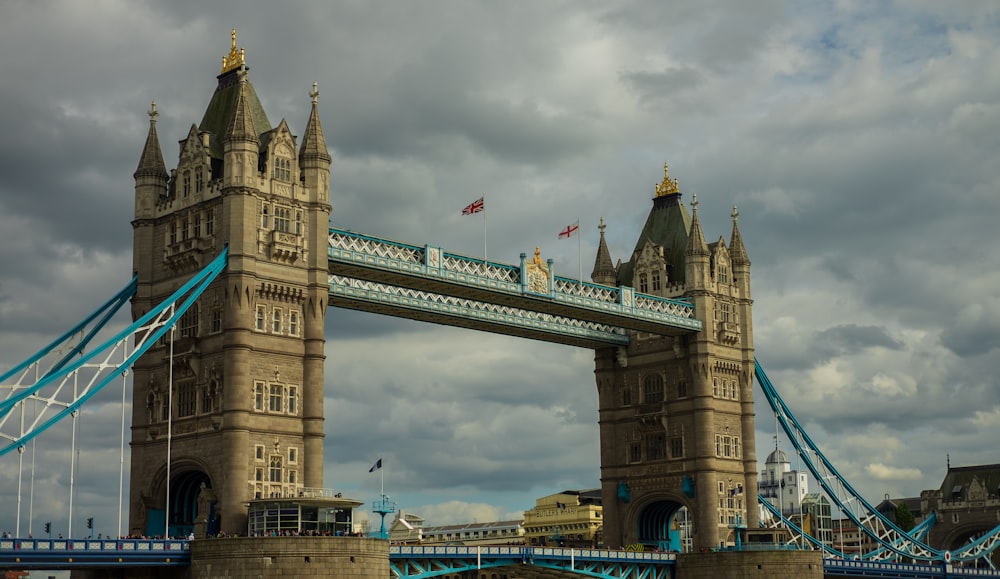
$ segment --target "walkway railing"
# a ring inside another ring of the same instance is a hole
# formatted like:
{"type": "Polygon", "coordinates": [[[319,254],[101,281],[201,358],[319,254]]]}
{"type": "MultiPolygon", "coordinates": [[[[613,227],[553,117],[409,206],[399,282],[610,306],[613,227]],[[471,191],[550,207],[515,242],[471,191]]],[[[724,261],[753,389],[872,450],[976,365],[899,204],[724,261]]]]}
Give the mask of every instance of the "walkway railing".
{"type": "Polygon", "coordinates": [[[155,566],[190,566],[189,541],[176,539],[163,540],[143,539],[14,539],[0,539],[0,568],[42,569],[65,569],[78,567],[155,566]]]}

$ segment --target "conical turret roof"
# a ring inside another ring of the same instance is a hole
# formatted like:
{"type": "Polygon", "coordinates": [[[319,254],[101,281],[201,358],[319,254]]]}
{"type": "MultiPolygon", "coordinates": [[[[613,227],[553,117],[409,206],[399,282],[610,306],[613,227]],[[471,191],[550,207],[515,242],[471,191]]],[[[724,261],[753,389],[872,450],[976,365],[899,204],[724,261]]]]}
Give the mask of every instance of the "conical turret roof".
{"type": "Polygon", "coordinates": [[[328,151],[318,111],[318,98],[320,94],[318,90],[318,85],[314,82],[310,96],[312,100],[311,110],[300,150],[300,159],[307,160],[320,160],[328,162],[333,161],[328,151]]]}
{"type": "Polygon", "coordinates": [[[671,281],[685,281],[685,267],[684,252],[687,244],[691,218],[682,202],[677,180],[669,177],[668,166],[664,163],[664,177],[662,182],[656,185],[656,195],[653,199],[653,205],[641,232],[629,261],[621,265],[617,282],[623,285],[633,286],[633,276],[636,257],[642,249],[647,240],[662,247],[664,258],[667,264],[671,281]]]}
{"type": "Polygon", "coordinates": [[[233,44],[229,55],[223,59],[223,71],[217,77],[218,83],[201,121],[198,126],[200,131],[209,133],[209,153],[213,158],[223,159],[223,141],[235,113],[239,94],[243,92],[245,103],[245,115],[252,123],[261,147],[266,146],[272,126],[248,77],[248,68],[245,63],[245,51],[236,49],[235,28],[233,34],[233,44]],[[241,83],[246,85],[241,90],[241,83]]]}
{"type": "Polygon", "coordinates": [[[166,180],[169,176],[164,161],[162,151],[160,146],[156,129],[157,118],[159,114],[157,110],[155,101],[154,100],[148,113],[150,120],[150,125],[147,137],[140,159],[138,166],[133,176],[137,178],[144,176],[160,177],[166,180]]]}
{"type": "Polygon", "coordinates": [[[730,254],[734,265],[750,265],[750,261],[744,244],[741,235],[738,225],[738,220],[739,212],[734,204],[732,215],[733,225],[730,243],[730,254]]]}
{"type": "Polygon", "coordinates": [[[600,237],[598,250],[596,255],[594,268],[591,274],[591,278],[594,282],[609,285],[614,285],[616,281],[616,271],[606,243],[605,234],[606,225],[603,217],[601,217],[599,227],[600,237]]]}

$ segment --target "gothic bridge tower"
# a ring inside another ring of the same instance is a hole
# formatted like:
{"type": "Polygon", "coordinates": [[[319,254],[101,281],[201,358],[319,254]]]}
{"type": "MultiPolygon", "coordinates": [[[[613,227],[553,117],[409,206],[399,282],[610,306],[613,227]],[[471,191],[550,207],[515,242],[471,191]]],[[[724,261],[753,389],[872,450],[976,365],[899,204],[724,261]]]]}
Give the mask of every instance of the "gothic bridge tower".
{"type": "Polygon", "coordinates": [[[135,175],[134,266],[139,288],[131,306],[135,320],[170,294],[228,246],[228,266],[182,319],[180,324],[134,365],[133,390],[130,532],[148,534],[185,534],[191,530],[245,533],[247,501],[256,497],[291,496],[308,487],[322,487],[323,455],[324,320],[327,303],[327,239],[331,156],[327,149],[317,109],[319,92],[313,84],[312,102],[301,143],[284,121],[271,125],[250,82],[243,48],[237,49],[234,28],[230,53],[223,58],[217,86],[199,124],[193,124],[181,142],[176,168],[167,172],[156,131],[157,105],[151,107],[149,132],[135,175]]]}
{"type": "Polygon", "coordinates": [[[699,333],[662,336],[631,332],[629,347],[598,349],[595,353],[595,372],[599,397],[604,543],[612,548],[636,543],[676,549],[681,507],[687,507],[693,549],[699,550],[733,542],[740,528],[757,526],[756,491],[757,485],[752,388],[754,361],[750,284],[750,264],[737,224],[737,212],[733,210],[733,226],[728,245],[723,238],[707,244],[697,214],[697,200],[692,200],[690,214],[682,202],[677,180],[670,178],[665,164],[663,181],[657,185],[653,205],[629,261],[613,263],[604,238],[604,222],[592,278],[598,284],[633,286],[639,292],[692,302],[703,327],[699,333]]]}

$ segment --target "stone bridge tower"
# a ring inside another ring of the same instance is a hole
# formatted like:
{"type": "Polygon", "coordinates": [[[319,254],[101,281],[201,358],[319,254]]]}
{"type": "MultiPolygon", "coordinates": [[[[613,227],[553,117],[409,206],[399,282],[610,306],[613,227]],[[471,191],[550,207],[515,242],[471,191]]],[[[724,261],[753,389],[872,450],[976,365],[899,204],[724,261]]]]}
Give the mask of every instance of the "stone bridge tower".
{"type": "Polygon", "coordinates": [[[592,279],[599,284],[632,286],[639,292],[692,302],[704,328],[699,333],[662,336],[631,332],[629,347],[598,349],[595,354],[595,372],[599,397],[604,543],[612,548],[637,543],[664,548],[679,548],[678,534],[689,523],[694,550],[710,549],[724,543],[733,544],[739,529],[757,526],[756,491],[757,485],[752,388],[754,361],[750,284],[750,264],[733,209],[733,226],[728,245],[723,238],[707,244],[697,214],[697,201],[693,199],[691,214],[683,204],[676,179],[670,178],[665,164],[663,181],[657,185],[653,205],[630,259],[614,265],[604,239],[604,222],[592,279]],[[687,508],[687,517],[678,516],[683,506],[687,508]]]}
{"type": "Polygon", "coordinates": [[[173,330],[134,366],[133,394],[130,532],[146,534],[186,534],[190,531],[244,533],[247,527],[246,502],[255,497],[288,496],[323,484],[324,321],[328,292],[326,255],[331,157],[327,149],[317,109],[319,92],[313,84],[312,104],[300,144],[284,120],[272,127],[249,80],[244,49],[237,49],[235,28],[229,53],[223,58],[217,86],[200,123],[192,125],[180,144],[176,169],[167,172],[156,130],[157,111],[155,101],[150,111],[149,133],[135,174],[134,267],[139,286],[132,305],[134,319],[146,313],[228,246],[228,266],[173,330]]]}

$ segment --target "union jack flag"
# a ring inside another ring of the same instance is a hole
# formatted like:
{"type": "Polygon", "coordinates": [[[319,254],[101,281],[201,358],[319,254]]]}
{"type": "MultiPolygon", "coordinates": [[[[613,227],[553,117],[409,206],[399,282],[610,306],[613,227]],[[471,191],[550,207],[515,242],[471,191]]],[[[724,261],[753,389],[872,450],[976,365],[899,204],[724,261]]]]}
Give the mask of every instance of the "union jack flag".
{"type": "Polygon", "coordinates": [[[462,211],[462,215],[470,215],[484,211],[485,206],[484,201],[484,197],[479,198],[465,207],[462,211]]]}

